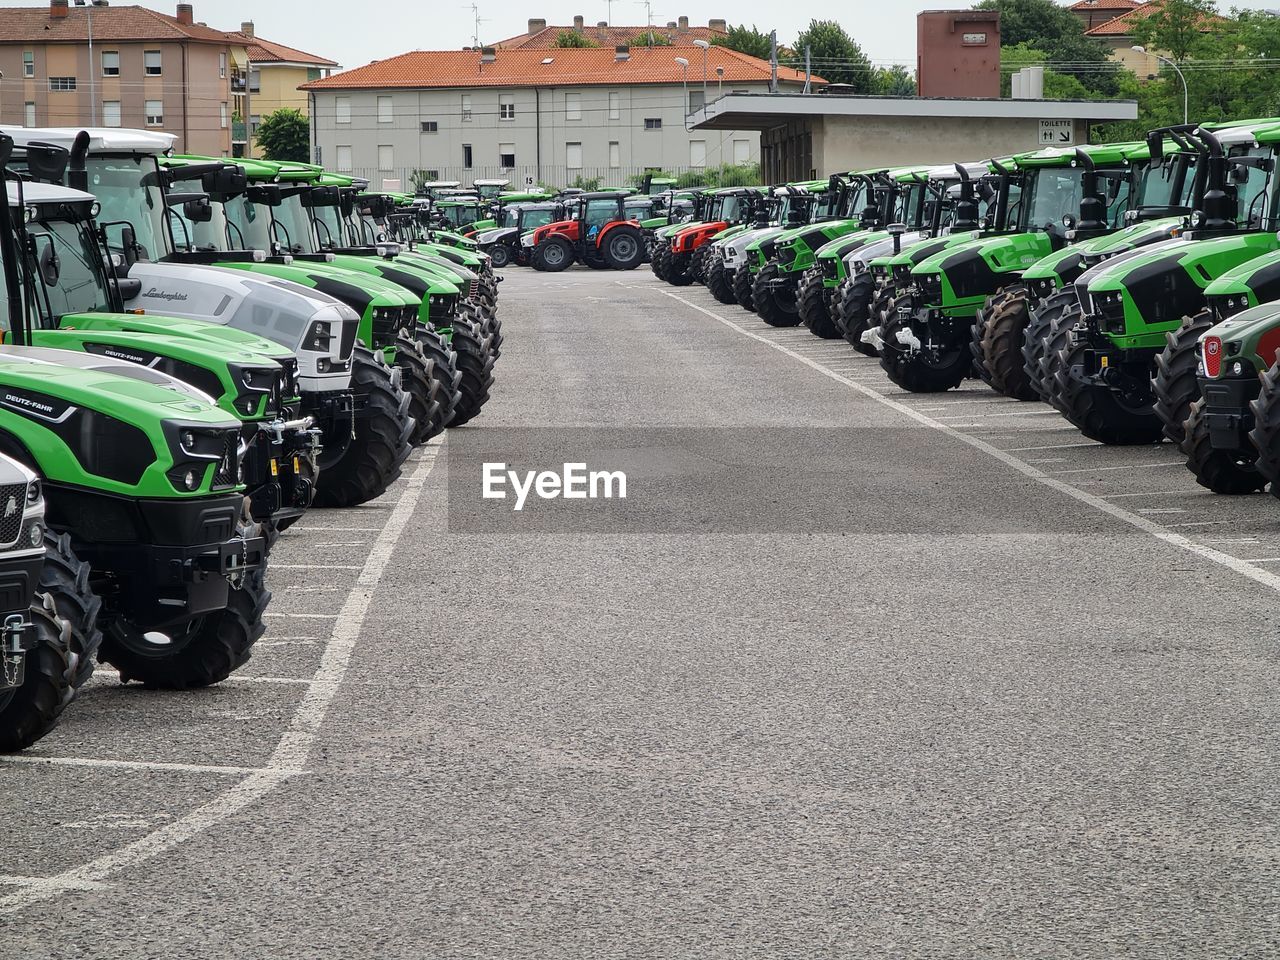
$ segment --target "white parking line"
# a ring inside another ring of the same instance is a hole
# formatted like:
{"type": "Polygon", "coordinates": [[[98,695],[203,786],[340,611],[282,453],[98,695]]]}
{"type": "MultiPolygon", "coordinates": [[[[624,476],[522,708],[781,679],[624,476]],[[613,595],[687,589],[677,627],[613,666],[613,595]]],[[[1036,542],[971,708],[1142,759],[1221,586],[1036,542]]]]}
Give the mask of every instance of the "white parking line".
{"type": "Polygon", "coordinates": [[[1031,446],[1012,448],[1006,448],[1004,452],[1008,453],[1063,449],[1083,447],[1095,447],[1102,448],[1102,445],[1092,441],[1081,442],[1031,446]]]}
{"type": "Polygon", "coordinates": [[[291,528],[290,533],[304,533],[320,531],[327,532],[341,532],[345,533],[364,532],[370,532],[374,533],[379,532],[380,528],[370,527],[354,527],[330,525],[298,525],[291,528]]]}
{"type": "Polygon", "coordinates": [[[46,766],[68,766],[94,768],[217,774],[240,776],[269,772],[287,776],[305,775],[305,770],[295,770],[211,764],[196,764],[75,757],[60,757],[23,754],[0,756],[0,762],[23,765],[46,766]]]}
{"type": "Polygon", "coordinates": [[[58,897],[69,883],[101,883],[164,853],[256,804],[306,766],[322,723],[342,684],[376,592],[403,536],[409,531],[409,525],[444,438],[429,441],[416,469],[405,479],[404,490],[372,548],[344,604],[319,665],[286,730],[264,768],[255,772],[188,814],[121,847],[0,898],[0,915],[17,913],[34,904],[58,897]]]}
{"type": "Polygon", "coordinates": [[[1185,466],[1185,461],[1174,461],[1149,464],[1138,464],[1104,467],[1095,467],[1056,471],[1051,471],[1055,475],[1061,475],[1085,473],[1110,472],[1185,466]]]}
{"type": "Polygon", "coordinates": [[[1126,493],[1106,495],[1099,495],[1106,499],[1113,499],[1147,497],[1179,495],[1185,495],[1194,493],[1197,491],[1187,490],[1167,490],[1165,491],[1150,491],[1126,493]]]}
{"type": "Polygon", "coordinates": [[[283,564],[269,563],[269,569],[273,571],[280,570],[356,570],[361,569],[359,565],[312,564],[283,564]]]}

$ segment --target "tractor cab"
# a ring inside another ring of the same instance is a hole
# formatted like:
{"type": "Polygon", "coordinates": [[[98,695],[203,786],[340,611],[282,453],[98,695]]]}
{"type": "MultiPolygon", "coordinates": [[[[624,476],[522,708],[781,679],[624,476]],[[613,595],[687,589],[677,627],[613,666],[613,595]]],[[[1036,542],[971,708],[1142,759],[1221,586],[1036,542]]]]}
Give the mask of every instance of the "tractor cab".
{"type": "Polygon", "coordinates": [[[415,193],[417,197],[434,199],[446,191],[455,191],[462,186],[459,181],[429,181],[417,184],[415,193]]]}
{"type": "Polygon", "coordinates": [[[476,194],[483,200],[495,200],[510,186],[511,180],[495,178],[493,179],[478,179],[473,181],[472,186],[476,194]]]}
{"type": "Polygon", "coordinates": [[[577,260],[593,268],[634,269],[643,261],[644,249],[639,224],[628,216],[625,205],[628,194],[623,191],[582,193],[576,197],[572,218],[539,227],[530,235],[528,244],[533,250],[531,260],[536,269],[554,272],[565,269],[577,260]]]}

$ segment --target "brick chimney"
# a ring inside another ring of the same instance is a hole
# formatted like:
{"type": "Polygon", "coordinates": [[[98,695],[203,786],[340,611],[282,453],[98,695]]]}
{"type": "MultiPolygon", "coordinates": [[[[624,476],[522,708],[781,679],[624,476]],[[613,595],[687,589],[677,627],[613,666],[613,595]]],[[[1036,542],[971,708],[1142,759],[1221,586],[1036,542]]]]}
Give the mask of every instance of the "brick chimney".
{"type": "Polygon", "coordinates": [[[585,22],[583,15],[578,15],[574,17],[574,28],[575,32],[582,33],[585,22]]]}
{"type": "Polygon", "coordinates": [[[689,32],[689,20],[688,16],[680,16],[678,19],[678,32],[683,34],[689,32]]]}
{"type": "Polygon", "coordinates": [[[69,0],[51,0],[50,7],[50,19],[64,19],[68,17],[69,9],[69,0]]]}
{"type": "Polygon", "coordinates": [[[193,5],[190,3],[177,3],[176,19],[183,25],[193,25],[194,21],[194,16],[193,5]]]}
{"type": "Polygon", "coordinates": [[[547,20],[542,18],[530,18],[528,21],[528,34],[532,35],[543,31],[547,29],[547,20]]]}
{"type": "Polygon", "coordinates": [[[250,37],[255,37],[255,25],[253,21],[245,21],[241,23],[240,32],[250,37]]]}
{"type": "Polygon", "coordinates": [[[723,19],[711,19],[709,22],[709,29],[713,32],[723,34],[727,34],[728,30],[727,21],[723,19]]]}

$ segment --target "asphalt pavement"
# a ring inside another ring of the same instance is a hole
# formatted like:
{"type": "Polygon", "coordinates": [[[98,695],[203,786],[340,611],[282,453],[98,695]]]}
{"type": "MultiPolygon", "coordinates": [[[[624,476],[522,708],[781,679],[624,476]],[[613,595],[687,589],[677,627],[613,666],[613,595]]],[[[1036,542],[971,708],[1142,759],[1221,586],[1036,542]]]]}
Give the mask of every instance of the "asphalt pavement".
{"type": "Polygon", "coordinates": [[[310,512],[272,554],[269,631],[242,672],[213,690],[148,692],[101,671],[57,731],[24,756],[0,760],[0,958],[375,958],[1280,957],[1280,868],[1276,669],[1280,505],[1272,497],[1219,498],[1197,487],[1170,445],[1111,450],[1088,442],[1045,406],[1003,400],[978,383],[944,395],[910,396],[889,385],[876,362],[800,329],[775,330],[696,287],[673,289],[644,271],[542,274],[511,268],[500,291],[505,340],[492,400],[475,423],[420,451],[389,495],[358,510],[310,512]],[[581,440],[585,461],[632,475],[627,501],[531,502],[526,517],[480,497],[475,461],[507,436],[522,469],[556,468],[581,440]]]}

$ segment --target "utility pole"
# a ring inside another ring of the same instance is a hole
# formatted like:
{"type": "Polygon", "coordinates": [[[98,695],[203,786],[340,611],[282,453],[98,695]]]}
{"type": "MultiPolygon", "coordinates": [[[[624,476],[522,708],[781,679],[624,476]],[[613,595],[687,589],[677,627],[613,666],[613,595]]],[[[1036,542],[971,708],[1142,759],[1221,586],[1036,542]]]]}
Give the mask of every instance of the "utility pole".
{"type": "Polygon", "coordinates": [[[611,27],[612,23],[612,4],[613,0],[605,0],[607,7],[607,22],[611,27]]]}
{"type": "Polygon", "coordinates": [[[770,35],[771,48],[770,57],[770,68],[771,72],[770,87],[770,93],[778,93],[778,86],[777,73],[778,67],[777,44],[777,33],[774,29],[770,35]]]}
{"type": "MultiPolygon", "coordinates": [[[[96,127],[98,123],[96,83],[97,72],[94,67],[93,58],[94,45],[93,36],[93,6],[104,5],[95,0],[86,10],[88,27],[88,49],[90,92],[90,110],[91,120],[90,125],[96,127]]],[[[86,6],[86,0],[75,0],[75,6],[86,6]]]]}

